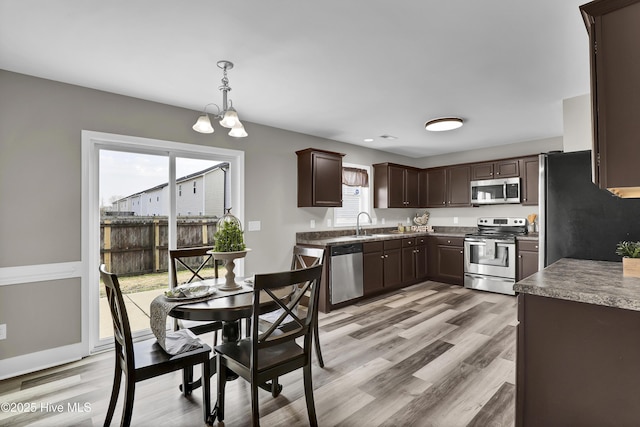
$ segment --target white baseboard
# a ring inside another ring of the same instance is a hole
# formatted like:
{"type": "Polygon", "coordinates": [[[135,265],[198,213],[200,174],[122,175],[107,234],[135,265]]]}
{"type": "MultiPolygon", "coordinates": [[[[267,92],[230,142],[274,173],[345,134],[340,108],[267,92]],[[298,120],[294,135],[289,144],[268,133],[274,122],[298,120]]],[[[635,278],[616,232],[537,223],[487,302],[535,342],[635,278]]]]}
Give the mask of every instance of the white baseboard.
{"type": "Polygon", "coordinates": [[[81,359],[83,352],[83,347],[82,343],[77,343],[69,345],[18,356],[11,358],[0,360],[0,380],[6,379],[67,363],[81,359]]]}

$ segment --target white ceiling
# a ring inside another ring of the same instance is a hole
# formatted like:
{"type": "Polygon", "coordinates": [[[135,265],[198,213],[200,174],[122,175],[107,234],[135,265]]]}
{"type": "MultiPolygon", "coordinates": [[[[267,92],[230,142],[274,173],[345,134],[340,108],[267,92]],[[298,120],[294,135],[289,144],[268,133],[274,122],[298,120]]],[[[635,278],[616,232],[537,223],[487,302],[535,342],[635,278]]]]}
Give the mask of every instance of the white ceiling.
{"type": "Polygon", "coordinates": [[[229,59],[236,67],[228,72],[232,99],[242,120],[411,156],[420,157],[557,136],[562,134],[562,100],[589,92],[588,38],[578,8],[585,0],[395,0],[271,0],[218,1],[214,0],[169,1],[165,0],[0,0],[0,68],[12,71],[197,110],[212,102],[221,104],[219,59],[229,59]],[[431,118],[452,115],[465,119],[465,127],[449,132],[426,132],[423,123],[431,118]],[[381,139],[384,134],[396,136],[397,140],[381,139]]]}

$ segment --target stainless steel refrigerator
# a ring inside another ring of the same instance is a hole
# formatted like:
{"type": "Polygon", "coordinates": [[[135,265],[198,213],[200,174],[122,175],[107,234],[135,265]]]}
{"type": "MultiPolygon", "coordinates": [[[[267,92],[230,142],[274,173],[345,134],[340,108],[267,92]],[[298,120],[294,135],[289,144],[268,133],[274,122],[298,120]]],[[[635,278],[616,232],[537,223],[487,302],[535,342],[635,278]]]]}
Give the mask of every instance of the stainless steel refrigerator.
{"type": "Polygon", "coordinates": [[[539,266],[543,268],[562,258],[613,261],[620,261],[621,257],[615,254],[616,246],[619,241],[625,240],[640,241],[640,199],[621,199],[604,190],[599,189],[591,180],[591,150],[570,153],[554,152],[540,155],[540,200],[539,237],[540,241],[539,266]]]}

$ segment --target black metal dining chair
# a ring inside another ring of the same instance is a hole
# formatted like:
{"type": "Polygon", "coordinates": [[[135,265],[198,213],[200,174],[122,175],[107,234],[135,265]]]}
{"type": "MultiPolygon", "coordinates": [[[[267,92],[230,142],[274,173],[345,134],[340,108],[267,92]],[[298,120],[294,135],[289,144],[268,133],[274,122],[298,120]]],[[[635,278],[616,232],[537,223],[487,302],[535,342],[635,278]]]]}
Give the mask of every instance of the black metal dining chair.
{"type": "MultiPolygon", "coordinates": [[[[105,286],[107,298],[113,323],[115,347],[115,368],[113,386],[104,426],[110,426],[113,417],[119,393],[123,372],[126,377],[124,404],[121,421],[121,426],[129,426],[131,422],[136,383],[188,367],[192,369],[194,365],[202,364],[203,378],[207,379],[204,383],[202,389],[203,410],[205,423],[209,421],[210,411],[210,358],[211,348],[205,344],[199,348],[176,355],[171,355],[165,352],[155,339],[149,339],[133,343],[129,320],[117,275],[107,271],[104,263],[100,268],[100,274],[105,286]]],[[[185,389],[184,394],[189,395],[191,389],[185,389]]]]}
{"type": "Polygon", "coordinates": [[[254,281],[251,336],[236,342],[224,343],[215,347],[217,359],[218,395],[215,412],[219,421],[223,421],[224,417],[225,390],[228,368],[249,382],[251,387],[252,425],[259,426],[258,388],[262,385],[292,371],[302,368],[307,409],[310,426],[317,426],[312,381],[311,362],[313,327],[316,320],[322,265],[317,265],[309,268],[268,274],[256,274],[254,281]],[[259,331],[259,316],[269,304],[284,311],[272,323],[266,331],[259,331]],[[295,289],[289,298],[283,299],[275,294],[273,290],[291,285],[295,289]],[[308,307],[303,317],[299,317],[297,309],[306,294],[309,298],[308,307]],[[284,330],[280,327],[288,316],[296,326],[284,330]],[[298,337],[303,337],[302,347],[296,341],[298,337]],[[297,289],[301,282],[305,286],[299,293],[297,289]]]}

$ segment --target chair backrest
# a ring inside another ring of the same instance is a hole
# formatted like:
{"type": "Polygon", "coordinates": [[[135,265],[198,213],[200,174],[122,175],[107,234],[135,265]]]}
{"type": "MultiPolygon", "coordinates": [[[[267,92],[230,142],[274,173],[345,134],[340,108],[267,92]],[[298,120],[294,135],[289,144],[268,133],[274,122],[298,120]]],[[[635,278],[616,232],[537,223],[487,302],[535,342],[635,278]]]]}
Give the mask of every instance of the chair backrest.
{"type": "Polygon", "coordinates": [[[208,263],[212,262],[214,269],[214,277],[218,279],[218,262],[213,259],[212,255],[206,252],[213,250],[213,246],[204,246],[202,247],[175,249],[169,251],[171,275],[171,288],[178,286],[178,272],[181,266],[188,270],[191,274],[189,279],[182,282],[189,283],[195,280],[202,280],[206,278],[201,275],[201,271],[208,263]]]}
{"type": "Polygon", "coordinates": [[[118,362],[124,371],[131,372],[135,369],[133,349],[133,344],[130,325],[123,297],[121,291],[117,275],[106,271],[106,267],[103,263],[100,267],[100,274],[106,289],[106,295],[110,310],[113,324],[116,355],[118,362]]]}
{"type": "Polygon", "coordinates": [[[305,352],[310,358],[311,338],[312,327],[317,313],[321,275],[323,266],[319,264],[312,267],[282,272],[255,275],[254,284],[252,331],[252,364],[257,360],[257,353],[260,348],[281,344],[292,341],[303,335],[305,352]],[[267,330],[259,333],[259,314],[264,311],[264,305],[277,305],[282,312],[278,318],[273,321],[267,330]],[[309,306],[303,317],[299,317],[297,309],[305,292],[309,294],[309,306]],[[279,327],[285,322],[290,322],[285,332],[279,327]],[[295,287],[303,285],[302,292],[294,292],[295,287]],[[289,298],[283,297],[283,288],[285,296],[289,294],[289,298]],[[296,327],[289,327],[293,323],[296,327]]]}
{"type": "Polygon", "coordinates": [[[293,251],[293,257],[292,259],[291,270],[310,267],[323,263],[325,251],[323,248],[315,248],[299,246],[294,246],[293,251]]]}

